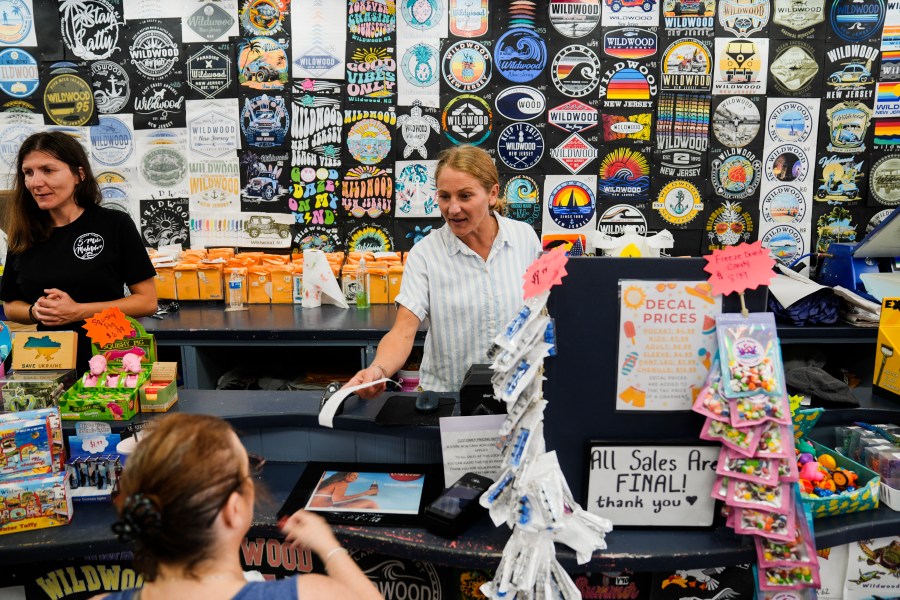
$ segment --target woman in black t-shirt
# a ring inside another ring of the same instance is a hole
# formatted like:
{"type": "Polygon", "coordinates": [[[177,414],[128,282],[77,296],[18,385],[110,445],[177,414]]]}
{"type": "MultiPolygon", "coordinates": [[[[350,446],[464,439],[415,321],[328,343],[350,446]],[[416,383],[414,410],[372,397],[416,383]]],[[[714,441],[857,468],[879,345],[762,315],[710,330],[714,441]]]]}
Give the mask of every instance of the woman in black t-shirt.
{"type": "Polygon", "coordinates": [[[39,330],[73,330],[79,332],[78,371],[85,371],[90,354],[90,343],[82,326],[85,319],[108,307],[117,306],[127,315],[137,317],[150,315],[157,310],[157,298],[153,279],[155,272],[132,219],[125,213],[100,207],[101,194],[82,146],[73,138],[61,132],[43,132],[27,137],[17,155],[15,188],[7,211],[8,249],[0,291],[7,318],[18,323],[37,324],[39,330]],[[126,285],[131,295],[124,294],[126,285]]]}

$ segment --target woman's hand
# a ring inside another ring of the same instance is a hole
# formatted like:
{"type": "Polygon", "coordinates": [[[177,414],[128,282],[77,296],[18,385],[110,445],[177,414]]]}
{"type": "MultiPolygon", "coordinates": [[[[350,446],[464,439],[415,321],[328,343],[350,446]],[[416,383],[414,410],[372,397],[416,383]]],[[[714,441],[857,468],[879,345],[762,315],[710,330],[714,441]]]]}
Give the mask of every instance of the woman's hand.
{"type": "Polygon", "coordinates": [[[322,559],[329,552],[340,545],[327,522],[320,515],[304,510],[299,510],[292,515],[279,522],[279,526],[286,537],[286,541],[294,548],[310,549],[322,559]]]}
{"type": "Polygon", "coordinates": [[[44,289],[45,295],[36,301],[32,313],[37,321],[46,326],[59,326],[83,320],[83,311],[81,305],[73,300],[66,292],[56,288],[44,289]]]}
{"type": "MultiPolygon", "coordinates": [[[[371,382],[386,377],[384,371],[378,366],[374,364],[366,368],[361,370],[342,387],[353,386],[371,382]]],[[[386,388],[386,382],[361,389],[355,392],[358,396],[364,399],[373,399],[382,393],[386,388]]]]}

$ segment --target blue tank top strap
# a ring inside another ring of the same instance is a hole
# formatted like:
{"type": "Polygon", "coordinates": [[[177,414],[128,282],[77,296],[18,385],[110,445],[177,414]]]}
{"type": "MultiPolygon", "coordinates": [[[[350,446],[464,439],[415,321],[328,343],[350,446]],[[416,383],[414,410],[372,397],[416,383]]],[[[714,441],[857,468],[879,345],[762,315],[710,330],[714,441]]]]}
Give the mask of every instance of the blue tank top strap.
{"type": "Polygon", "coordinates": [[[297,585],[297,581],[296,576],[280,580],[261,582],[252,582],[248,583],[234,596],[232,600],[298,600],[297,585]]]}
{"type": "Polygon", "coordinates": [[[106,596],[107,600],[131,600],[134,598],[135,594],[140,588],[129,589],[110,593],[106,596]]]}

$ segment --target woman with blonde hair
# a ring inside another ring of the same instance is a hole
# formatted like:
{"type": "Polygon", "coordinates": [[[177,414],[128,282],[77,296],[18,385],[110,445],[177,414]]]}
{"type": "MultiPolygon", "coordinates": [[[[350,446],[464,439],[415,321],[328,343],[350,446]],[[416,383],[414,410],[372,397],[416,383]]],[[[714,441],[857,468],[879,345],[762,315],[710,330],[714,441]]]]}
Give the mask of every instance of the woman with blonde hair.
{"type": "MultiPolygon", "coordinates": [[[[500,195],[499,175],[493,160],[487,152],[474,146],[458,146],[440,153],[436,170],[437,200],[445,225],[431,233],[413,247],[406,261],[400,292],[396,299],[398,310],[394,326],[381,340],[372,364],[355,375],[347,385],[368,383],[392,375],[402,368],[411,351],[419,325],[426,318],[430,319],[420,371],[420,386],[427,390],[455,392],[460,389],[466,371],[473,364],[487,362],[487,352],[495,335],[520,309],[524,299],[522,276],[542,249],[532,226],[502,216],[503,202],[500,195]]],[[[386,389],[383,383],[358,390],[360,397],[373,398],[386,389]]]]}
{"type": "Polygon", "coordinates": [[[331,600],[374,600],[383,598],[339,542],[321,516],[300,510],[279,524],[290,547],[309,549],[321,559],[328,574],[310,574],[277,581],[247,582],[239,560],[241,544],[252,523],[255,495],[254,480],[265,461],[247,453],[229,423],[212,416],[173,413],[158,420],[130,457],[120,481],[120,492],[116,502],[120,519],[112,527],[121,541],[134,545],[134,561],[144,580],[143,588],[109,594],[100,598],[130,600],[228,599],[241,600],[284,600],[324,598],[331,600]]]}

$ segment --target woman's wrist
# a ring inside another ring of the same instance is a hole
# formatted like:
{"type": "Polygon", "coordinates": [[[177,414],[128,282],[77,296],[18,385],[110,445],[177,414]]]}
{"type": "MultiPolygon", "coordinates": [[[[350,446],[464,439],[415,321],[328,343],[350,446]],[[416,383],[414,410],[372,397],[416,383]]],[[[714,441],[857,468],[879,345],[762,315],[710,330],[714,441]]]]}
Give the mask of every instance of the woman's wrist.
{"type": "Polygon", "coordinates": [[[32,324],[36,324],[38,321],[33,312],[35,304],[33,303],[29,306],[28,311],[28,315],[29,319],[32,324]]]}
{"type": "Polygon", "coordinates": [[[370,367],[376,368],[380,370],[382,374],[382,377],[386,378],[390,377],[384,367],[377,363],[373,363],[370,367]]]}
{"type": "Polygon", "coordinates": [[[336,555],[343,553],[349,554],[347,549],[339,545],[338,545],[326,553],[320,555],[323,562],[323,566],[327,569],[329,561],[336,555]]]}

